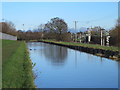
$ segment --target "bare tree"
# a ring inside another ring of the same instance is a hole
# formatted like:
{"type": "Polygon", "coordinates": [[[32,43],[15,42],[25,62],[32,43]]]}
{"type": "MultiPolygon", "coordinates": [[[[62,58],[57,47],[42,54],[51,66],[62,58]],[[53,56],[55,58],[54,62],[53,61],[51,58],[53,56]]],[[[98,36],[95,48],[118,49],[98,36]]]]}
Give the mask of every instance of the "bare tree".
{"type": "Polygon", "coordinates": [[[62,19],[61,19],[57,17],[56,18],[52,18],[46,25],[45,23],[45,27],[44,30],[48,33],[52,33],[53,34],[57,37],[54,39],[58,40],[62,41],[60,40],[64,40],[65,37],[62,35],[65,33],[67,33],[68,29],[67,23],[62,19]],[[57,35],[55,35],[55,34],[56,34],[57,35]]]}
{"type": "Polygon", "coordinates": [[[0,23],[2,27],[2,28],[1,32],[13,35],[16,35],[16,31],[15,26],[12,22],[2,22],[0,23]]]}
{"type": "Polygon", "coordinates": [[[110,31],[111,41],[110,41],[112,45],[114,45],[120,47],[120,19],[118,19],[116,26],[110,31]]]}

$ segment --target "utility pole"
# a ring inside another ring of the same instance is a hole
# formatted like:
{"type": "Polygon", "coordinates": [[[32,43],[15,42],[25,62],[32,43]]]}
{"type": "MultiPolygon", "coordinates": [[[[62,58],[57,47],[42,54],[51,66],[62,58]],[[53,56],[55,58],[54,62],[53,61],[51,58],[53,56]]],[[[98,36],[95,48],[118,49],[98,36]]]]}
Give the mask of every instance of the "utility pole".
{"type": "MultiPolygon", "coordinates": [[[[77,25],[78,21],[74,21],[75,25],[75,32],[76,30],[75,38],[75,42],[77,42],[77,25]]],[[[77,67],[77,54],[75,49],[75,64],[77,67]]]]}
{"type": "Polygon", "coordinates": [[[44,24],[42,24],[41,23],[40,28],[42,31],[41,39],[42,38],[43,40],[44,33],[43,35],[44,24]]]}
{"type": "Polygon", "coordinates": [[[103,33],[102,35],[102,29],[100,30],[101,32],[101,47],[103,44],[102,45],[102,40],[103,36],[102,38],[103,33]]]}
{"type": "Polygon", "coordinates": [[[78,21],[74,21],[75,25],[75,32],[76,30],[75,38],[76,43],[77,41],[77,25],[78,21]]]}
{"type": "Polygon", "coordinates": [[[23,32],[24,30],[24,24],[22,24],[23,28],[23,32]]]}
{"type": "Polygon", "coordinates": [[[101,34],[101,46],[104,45],[103,34],[103,30],[105,30],[100,28],[101,34]]]}
{"type": "Polygon", "coordinates": [[[80,43],[83,41],[81,40],[82,38],[82,33],[80,31],[80,43]]]}
{"type": "Polygon", "coordinates": [[[91,28],[87,28],[88,30],[88,43],[92,42],[91,41],[91,34],[92,26],[91,28]]]}

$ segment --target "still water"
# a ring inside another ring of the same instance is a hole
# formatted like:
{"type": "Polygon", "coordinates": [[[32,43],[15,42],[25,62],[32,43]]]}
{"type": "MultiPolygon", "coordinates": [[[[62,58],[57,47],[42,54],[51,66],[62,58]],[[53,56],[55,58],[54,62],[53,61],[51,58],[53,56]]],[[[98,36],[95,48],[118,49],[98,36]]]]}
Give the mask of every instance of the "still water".
{"type": "Polygon", "coordinates": [[[53,45],[48,44],[39,42],[31,42],[27,43],[30,55],[30,57],[33,63],[37,63],[36,64],[33,69],[34,73],[36,77],[35,79],[35,83],[38,88],[117,88],[118,86],[118,62],[104,58],[99,57],[86,53],[78,51],[64,47],[53,45]]]}

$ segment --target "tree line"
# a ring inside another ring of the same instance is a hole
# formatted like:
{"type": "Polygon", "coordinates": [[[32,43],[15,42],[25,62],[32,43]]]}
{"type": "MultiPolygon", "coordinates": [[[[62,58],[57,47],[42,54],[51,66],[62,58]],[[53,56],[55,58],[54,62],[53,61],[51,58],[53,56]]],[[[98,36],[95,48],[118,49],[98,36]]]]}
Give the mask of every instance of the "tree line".
{"type": "MultiPolygon", "coordinates": [[[[82,32],[78,32],[77,34],[77,38],[75,33],[72,33],[68,31],[68,26],[66,22],[62,19],[58,17],[54,17],[56,18],[53,18],[45,24],[42,24],[38,26],[38,29],[34,30],[30,30],[24,31],[20,30],[16,30],[14,24],[11,22],[4,22],[0,23],[0,28],[2,25],[2,30],[0,30],[1,32],[13,35],[16,35],[18,38],[18,40],[38,40],[45,39],[61,41],[75,41],[75,39],[80,42],[87,43],[88,41],[88,33],[89,35],[88,31],[82,32]]],[[[96,44],[100,44],[101,32],[100,30],[102,29],[103,30],[102,35],[103,33],[103,37],[105,41],[106,44],[106,33],[109,34],[110,38],[110,45],[115,46],[120,46],[120,36],[119,38],[120,32],[120,23],[119,25],[120,20],[120,18],[117,22],[116,26],[110,30],[108,31],[107,31],[104,29],[100,27],[96,27],[92,28],[90,32],[91,36],[91,42],[89,43],[96,44]]]]}
{"type": "Polygon", "coordinates": [[[11,22],[1,22],[0,25],[0,32],[7,33],[5,34],[17,35],[17,30],[16,32],[15,25],[11,22]]]}
{"type": "Polygon", "coordinates": [[[120,47],[120,19],[118,19],[116,26],[111,30],[110,31],[111,41],[111,45],[117,46],[120,47]]]}

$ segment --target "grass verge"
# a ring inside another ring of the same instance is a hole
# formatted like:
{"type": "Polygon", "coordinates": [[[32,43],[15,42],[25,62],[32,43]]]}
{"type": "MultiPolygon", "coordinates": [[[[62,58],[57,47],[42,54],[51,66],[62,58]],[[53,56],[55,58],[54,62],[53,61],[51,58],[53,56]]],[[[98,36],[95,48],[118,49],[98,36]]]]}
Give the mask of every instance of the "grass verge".
{"type": "Polygon", "coordinates": [[[14,41],[8,40],[3,40],[2,43],[2,52],[3,50],[2,55],[2,88],[35,88],[33,76],[32,69],[32,64],[29,58],[29,54],[27,50],[25,42],[14,41]]]}
{"type": "Polygon", "coordinates": [[[0,40],[0,90],[2,89],[2,40],[0,40]]]}
{"type": "Polygon", "coordinates": [[[119,47],[107,46],[103,46],[95,44],[92,44],[82,43],[68,42],[57,41],[49,40],[41,40],[43,41],[52,42],[61,44],[66,45],[80,46],[85,47],[99,49],[107,50],[116,51],[120,51],[120,47],[118,48],[119,47]]]}

